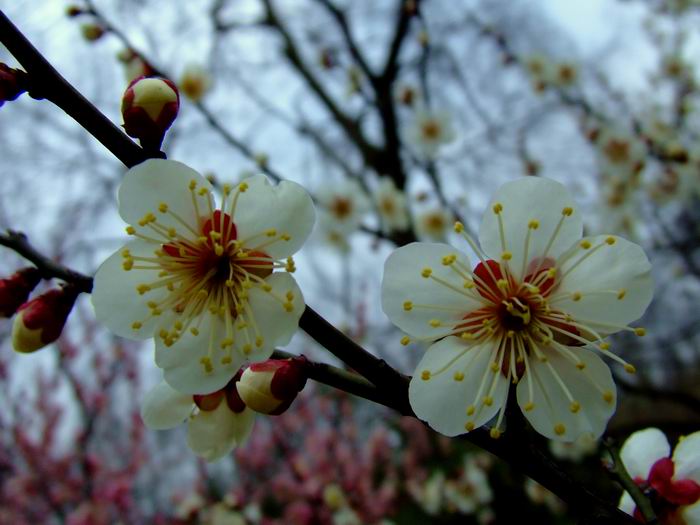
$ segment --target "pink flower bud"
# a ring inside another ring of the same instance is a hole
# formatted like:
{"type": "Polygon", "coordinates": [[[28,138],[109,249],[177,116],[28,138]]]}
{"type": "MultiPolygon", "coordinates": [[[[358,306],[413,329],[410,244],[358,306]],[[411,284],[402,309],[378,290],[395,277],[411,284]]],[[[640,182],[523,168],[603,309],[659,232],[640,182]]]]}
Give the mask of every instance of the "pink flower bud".
{"type": "Polygon", "coordinates": [[[144,148],[159,149],[165,134],[177,116],[179,108],[179,94],[175,85],[169,80],[155,77],[151,78],[140,77],[131,82],[125,92],[122,99],[122,112],[125,130],[128,135],[139,140],[144,148]]]}
{"type": "Polygon", "coordinates": [[[9,278],[0,280],[0,317],[8,318],[15,314],[21,305],[26,302],[31,292],[41,280],[40,270],[30,267],[18,271],[9,278]]]}
{"type": "Polygon", "coordinates": [[[0,63],[0,107],[7,101],[15,100],[19,95],[26,91],[27,75],[24,71],[12,68],[3,63],[0,63]]]}
{"type": "Polygon", "coordinates": [[[12,336],[13,347],[17,352],[26,353],[34,352],[55,341],[60,335],[69,314],[79,293],[74,287],[69,285],[62,288],[49,291],[20,306],[13,325],[12,336]]]}
{"type": "Polygon", "coordinates": [[[236,386],[241,399],[251,410],[270,415],[278,415],[287,410],[297,395],[303,388],[307,380],[306,368],[307,364],[305,357],[286,359],[272,359],[259,363],[252,364],[245,370],[236,386]]]}

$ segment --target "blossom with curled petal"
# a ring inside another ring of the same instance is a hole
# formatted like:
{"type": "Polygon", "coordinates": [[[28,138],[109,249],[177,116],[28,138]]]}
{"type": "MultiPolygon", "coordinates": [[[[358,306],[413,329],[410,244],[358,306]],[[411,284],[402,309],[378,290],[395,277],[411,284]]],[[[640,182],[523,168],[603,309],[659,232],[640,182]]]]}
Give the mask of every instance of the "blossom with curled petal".
{"type": "Polygon", "coordinates": [[[223,185],[223,202],[216,208],[209,181],[179,161],[147,160],[127,172],[119,189],[119,213],[130,226],[126,230],[134,239],[107,259],[96,273],[92,300],[97,317],[118,335],[133,339],[156,338],[156,364],[164,370],[164,378],[175,390],[190,394],[209,393],[225,386],[245,361],[260,361],[268,358],[276,346],[287,344],[296,330],[304,305],[302,294],[291,273],[295,268],[291,255],[300,248],[312,229],[314,220],[313,204],[307,192],[298,184],[286,181],[274,186],[262,175],[254,176],[233,187],[223,185]]]}
{"type": "Polygon", "coordinates": [[[183,394],[173,389],[163,381],[146,394],[142,406],[141,413],[144,423],[151,429],[159,430],[172,428],[187,420],[188,426],[187,442],[192,451],[208,461],[214,461],[226,455],[235,447],[244,444],[251,432],[255,418],[255,413],[246,407],[238,395],[235,384],[237,376],[223,388],[207,395],[199,395],[183,394]]]}
{"type": "MultiPolygon", "coordinates": [[[[681,438],[672,455],[669,443],[665,435],[658,428],[648,428],[632,434],[625,442],[620,452],[622,461],[631,477],[651,501],[659,522],[663,525],[700,525],[700,431],[681,438]]],[[[631,496],[624,491],[619,505],[622,510],[644,522],[631,496]]]]}
{"type": "Polygon", "coordinates": [[[616,391],[610,371],[598,353],[622,363],[629,373],[635,368],[611,352],[606,336],[623,329],[643,335],[645,330],[627,326],[642,315],[653,296],[649,261],[640,247],[621,238],[607,235],[582,238],[582,221],[567,190],[559,183],[546,179],[527,177],[502,185],[481,222],[478,247],[459,222],[454,230],[463,236],[480,260],[473,268],[466,254],[445,243],[413,243],[398,249],[386,261],[382,289],[382,306],[391,321],[415,339],[433,342],[419,364],[409,387],[410,404],[417,415],[440,433],[452,436],[473,430],[495,419],[490,434],[497,438],[502,431],[506,401],[511,384],[517,384],[517,402],[534,429],[549,438],[570,442],[586,432],[599,437],[615,409],[616,391]]]}

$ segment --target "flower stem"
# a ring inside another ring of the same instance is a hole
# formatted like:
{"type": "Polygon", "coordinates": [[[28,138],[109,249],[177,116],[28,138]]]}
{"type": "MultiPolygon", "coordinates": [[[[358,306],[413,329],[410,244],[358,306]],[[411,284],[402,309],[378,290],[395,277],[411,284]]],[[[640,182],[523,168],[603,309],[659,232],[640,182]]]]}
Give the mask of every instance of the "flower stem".
{"type": "Polygon", "coordinates": [[[608,438],[604,443],[610,455],[612,462],[608,467],[610,472],[630,495],[648,525],[655,525],[659,523],[651,504],[650,500],[645,496],[640,488],[634,481],[629,474],[621,458],[619,449],[614,444],[612,440],[608,438]]]}

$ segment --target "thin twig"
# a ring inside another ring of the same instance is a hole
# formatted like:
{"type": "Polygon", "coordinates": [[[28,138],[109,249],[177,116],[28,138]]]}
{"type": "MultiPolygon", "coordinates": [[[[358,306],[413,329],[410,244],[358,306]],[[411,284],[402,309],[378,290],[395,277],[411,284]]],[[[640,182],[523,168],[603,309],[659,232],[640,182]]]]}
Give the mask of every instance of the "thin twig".
{"type": "Polygon", "coordinates": [[[72,284],[81,292],[90,293],[92,289],[92,278],[58,264],[40,253],[30,244],[25,234],[16,231],[8,230],[6,234],[0,234],[0,245],[7,247],[11,249],[26,259],[34,264],[41,273],[44,279],[56,278],[72,284]]]}

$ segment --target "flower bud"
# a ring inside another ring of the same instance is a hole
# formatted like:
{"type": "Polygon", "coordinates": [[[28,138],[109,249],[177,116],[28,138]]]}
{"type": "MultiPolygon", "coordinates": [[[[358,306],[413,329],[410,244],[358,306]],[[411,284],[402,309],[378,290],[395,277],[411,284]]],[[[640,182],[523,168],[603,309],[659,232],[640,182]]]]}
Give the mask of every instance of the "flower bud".
{"type": "Polygon", "coordinates": [[[19,95],[26,91],[27,75],[24,71],[11,68],[4,63],[0,63],[0,107],[7,101],[15,100],[19,95]]]}
{"type": "Polygon", "coordinates": [[[62,288],[51,290],[25,303],[19,308],[13,325],[12,336],[13,347],[17,352],[30,353],[40,349],[58,339],[63,329],[65,323],[79,293],[73,286],[68,285],[62,288]]]}
{"type": "Polygon", "coordinates": [[[251,410],[270,415],[278,415],[287,410],[299,392],[303,389],[307,378],[306,369],[307,363],[305,357],[286,359],[272,359],[259,363],[252,364],[245,370],[236,386],[241,399],[251,410]]]}
{"type": "Polygon", "coordinates": [[[31,292],[41,280],[40,270],[30,267],[18,271],[9,278],[0,280],[0,317],[8,318],[15,314],[19,307],[26,302],[31,292]]]}
{"type": "Polygon", "coordinates": [[[179,109],[179,94],[175,85],[169,80],[161,78],[148,78],[140,77],[130,83],[122,98],[122,112],[125,130],[128,135],[139,140],[144,148],[159,149],[165,134],[175,119],[179,109]]]}

